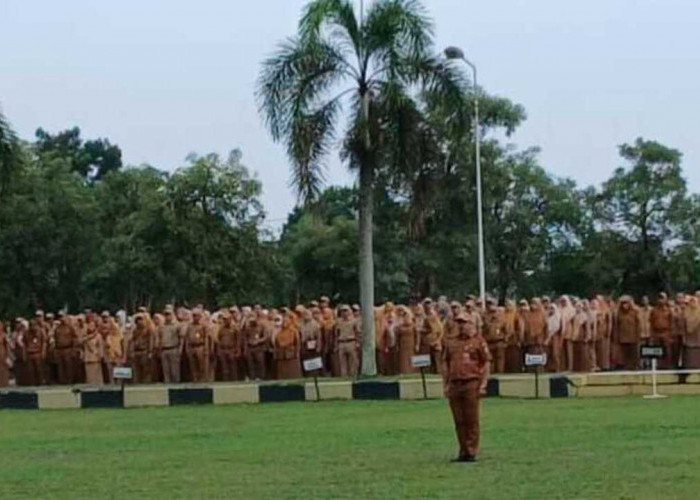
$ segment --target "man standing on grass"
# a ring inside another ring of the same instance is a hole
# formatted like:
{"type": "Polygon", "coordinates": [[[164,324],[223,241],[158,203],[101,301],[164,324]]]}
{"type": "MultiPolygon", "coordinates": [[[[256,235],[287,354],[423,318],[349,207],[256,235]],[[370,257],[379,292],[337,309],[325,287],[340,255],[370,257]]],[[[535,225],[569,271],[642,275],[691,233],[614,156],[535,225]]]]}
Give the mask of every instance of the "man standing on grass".
{"type": "Polygon", "coordinates": [[[479,441],[479,419],[480,397],[485,394],[490,371],[491,356],[486,342],[477,329],[472,317],[462,313],[455,320],[458,326],[458,336],[445,345],[444,355],[444,371],[445,393],[448,399],[454,420],[457,437],[459,444],[459,456],[452,462],[474,462],[478,453],[479,441]]]}

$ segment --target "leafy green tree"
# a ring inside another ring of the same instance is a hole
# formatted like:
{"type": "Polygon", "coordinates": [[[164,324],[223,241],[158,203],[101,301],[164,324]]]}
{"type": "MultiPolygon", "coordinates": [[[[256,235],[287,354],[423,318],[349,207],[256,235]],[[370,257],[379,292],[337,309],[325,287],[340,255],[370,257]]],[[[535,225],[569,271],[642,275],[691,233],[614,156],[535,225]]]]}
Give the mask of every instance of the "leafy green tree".
{"type": "Polygon", "coordinates": [[[292,165],[294,183],[302,199],[310,199],[318,194],[323,177],[323,161],[339,136],[343,139],[343,157],[359,174],[359,275],[363,325],[363,373],[369,375],[375,374],[373,318],[374,296],[373,219],[375,179],[384,149],[382,138],[386,128],[400,129],[400,117],[417,109],[416,92],[420,90],[461,98],[462,88],[459,77],[433,55],[431,25],[420,2],[412,0],[377,0],[368,9],[363,18],[358,17],[350,0],[313,0],[306,5],[299,25],[298,34],[281,45],[279,51],[264,63],[259,83],[261,109],[274,139],[285,142],[292,165]],[[339,122],[344,115],[349,118],[343,134],[338,134],[339,122]]]}
{"type": "Polygon", "coordinates": [[[0,203],[9,188],[12,180],[20,166],[21,158],[21,149],[16,135],[0,109],[0,203]]]}
{"type": "Polygon", "coordinates": [[[691,207],[681,166],[682,154],[655,141],[649,141],[639,138],[632,144],[625,144],[619,147],[621,157],[629,164],[629,168],[618,168],[610,179],[605,182],[595,201],[595,208],[600,230],[615,232],[625,242],[627,261],[621,279],[621,288],[640,294],[651,293],[670,287],[668,272],[669,266],[668,257],[673,248],[684,240],[682,233],[688,219],[691,207]]]}
{"type": "Polygon", "coordinates": [[[106,139],[89,140],[84,142],[80,136],[80,129],[76,127],[53,135],[40,128],[36,132],[36,151],[41,155],[48,155],[70,160],[73,170],[83,177],[95,181],[101,180],[108,173],[122,168],[121,150],[117,145],[113,145],[106,139]]]}

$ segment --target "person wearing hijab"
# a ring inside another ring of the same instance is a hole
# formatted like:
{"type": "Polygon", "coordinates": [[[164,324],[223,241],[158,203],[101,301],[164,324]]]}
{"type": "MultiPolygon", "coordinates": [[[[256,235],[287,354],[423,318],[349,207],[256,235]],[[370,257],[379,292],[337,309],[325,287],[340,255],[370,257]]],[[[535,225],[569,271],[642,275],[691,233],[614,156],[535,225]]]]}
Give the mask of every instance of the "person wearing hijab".
{"type": "Polygon", "coordinates": [[[523,324],[524,328],[523,339],[525,352],[529,354],[540,354],[544,352],[544,343],[547,336],[547,321],[545,312],[542,308],[542,304],[539,298],[533,298],[530,303],[529,310],[523,312],[523,324]]]}
{"type": "Polygon", "coordinates": [[[491,364],[490,369],[491,373],[505,373],[505,354],[506,346],[505,341],[504,314],[493,298],[487,298],[486,303],[486,308],[483,313],[483,336],[487,343],[491,356],[491,364]]]}
{"type": "Polygon", "coordinates": [[[100,333],[103,339],[103,362],[104,368],[103,372],[107,376],[106,381],[110,384],[114,383],[113,376],[113,368],[122,364],[125,362],[124,355],[123,335],[118,323],[106,311],[102,313],[103,323],[100,329],[100,333]]]}
{"type": "Polygon", "coordinates": [[[374,331],[376,341],[375,342],[375,355],[377,370],[378,375],[386,375],[389,359],[389,351],[384,345],[387,321],[389,316],[393,315],[394,306],[392,302],[387,302],[382,306],[375,308],[374,317],[374,322],[375,326],[374,331]]]}
{"type": "Polygon", "coordinates": [[[591,307],[591,302],[587,299],[583,299],[583,309],[588,316],[588,335],[586,339],[586,351],[588,371],[599,371],[596,353],[596,341],[598,336],[597,325],[597,319],[598,311],[591,307]]]}
{"type": "Polygon", "coordinates": [[[594,300],[597,313],[597,336],[595,350],[596,348],[596,358],[598,366],[601,370],[606,371],[610,370],[611,366],[611,341],[612,319],[612,313],[605,298],[599,294],[594,300]]]}
{"type": "Polygon", "coordinates": [[[573,364],[572,371],[579,372],[585,372],[589,370],[588,361],[587,348],[586,344],[590,336],[589,319],[589,315],[583,308],[583,300],[576,300],[574,303],[576,313],[573,319],[572,335],[573,351],[573,364]]]}
{"type": "Polygon", "coordinates": [[[667,294],[662,291],[658,297],[656,305],[652,309],[649,316],[650,334],[651,341],[655,344],[663,346],[665,350],[665,357],[659,361],[659,369],[671,369],[676,367],[676,361],[673,357],[673,344],[672,333],[673,313],[670,306],[667,294]]]}
{"type": "Polygon", "coordinates": [[[411,359],[417,352],[417,348],[419,340],[417,331],[411,311],[405,306],[402,305],[397,307],[397,324],[395,328],[396,341],[398,346],[399,366],[399,373],[404,374],[411,373],[415,373],[416,369],[412,366],[411,359]]]}
{"type": "Polygon", "coordinates": [[[640,360],[639,355],[639,346],[643,331],[642,319],[638,310],[635,306],[632,297],[627,295],[622,295],[619,300],[618,310],[615,316],[613,327],[613,342],[618,346],[617,350],[619,354],[619,362],[622,368],[626,370],[635,370],[639,369],[640,360]]]}
{"type": "Polygon", "coordinates": [[[550,302],[547,308],[547,337],[545,341],[545,346],[547,350],[548,358],[548,365],[551,371],[557,372],[561,371],[562,365],[561,354],[562,356],[562,322],[561,315],[556,304],[550,302]]]}
{"type": "Polygon", "coordinates": [[[433,302],[430,298],[425,298],[423,302],[424,319],[422,326],[419,330],[420,336],[420,341],[419,352],[422,354],[429,354],[431,358],[431,373],[441,373],[442,358],[441,353],[442,345],[443,329],[442,324],[435,310],[433,302]]]}
{"type": "MultiPolygon", "coordinates": [[[[321,326],[317,318],[320,318],[320,310],[315,314],[311,309],[307,309],[302,306],[297,306],[302,316],[301,322],[299,329],[301,344],[301,357],[302,361],[315,358],[322,357],[324,350],[321,326]]],[[[308,376],[321,376],[322,371],[321,369],[304,373],[308,376]]]]}
{"type": "Polygon", "coordinates": [[[281,327],[274,337],[273,344],[273,354],[275,362],[275,372],[278,379],[292,379],[301,377],[301,365],[300,361],[301,345],[299,332],[294,315],[291,311],[287,311],[282,318],[282,323],[281,327]]]}
{"type": "MultiPolygon", "coordinates": [[[[521,322],[519,318],[519,312],[513,300],[506,300],[504,311],[504,324],[505,342],[506,346],[505,351],[505,373],[518,373],[522,372],[522,354],[521,350],[522,340],[521,322]]],[[[523,307],[527,307],[526,300],[523,307]]]]}
{"type": "Polygon", "coordinates": [[[102,367],[102,361],[104,354],[104,341],[98,330],[98,326],[95,320],[87,323],[86,335],[82,342],[83,356],[83,360],[85,367],[86,383],[92,385],[103,385],[104,381],[102,367]]]}
{"type": "Polygon", "coordinates": [[[700,368],[700,304],[697,297],[693,296],[687,296],[687,304],[683,310],[683,331],[682,335],[683,351],[683,368],[688,369],[696,369],[700,368]]]}
{"type": "Polygon", "coordinates": [[[564,357],[562,366],[566,368],[567,371],[572,372],[574,367],[574,327],[573,322],[576,315],[576,308],[572,305],[571,300],[568,295],[564,295],[559,298],[559,311],[561,318],[561,336],[563,345],[562,352],[564,357]]]}

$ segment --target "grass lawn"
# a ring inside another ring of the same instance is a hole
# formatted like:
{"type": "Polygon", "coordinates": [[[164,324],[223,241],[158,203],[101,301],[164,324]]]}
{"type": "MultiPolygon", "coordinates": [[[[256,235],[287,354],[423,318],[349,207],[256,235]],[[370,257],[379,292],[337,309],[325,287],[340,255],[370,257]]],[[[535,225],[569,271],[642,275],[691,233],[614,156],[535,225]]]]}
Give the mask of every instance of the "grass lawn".
{"type": "Polygon", "coordinates": [[[562,498],[646,499],[700,497],[700,398],[678,397],[649,402],[639,397],[614,399],[520,400],[485,400],[482,421],[482,454],[477,464],[450,464],[456,450],[450,414],[445,401],[332,402],[110,410],[0,411],[0,498],[278,498],[467,498],[471,499],[562,498]]]}

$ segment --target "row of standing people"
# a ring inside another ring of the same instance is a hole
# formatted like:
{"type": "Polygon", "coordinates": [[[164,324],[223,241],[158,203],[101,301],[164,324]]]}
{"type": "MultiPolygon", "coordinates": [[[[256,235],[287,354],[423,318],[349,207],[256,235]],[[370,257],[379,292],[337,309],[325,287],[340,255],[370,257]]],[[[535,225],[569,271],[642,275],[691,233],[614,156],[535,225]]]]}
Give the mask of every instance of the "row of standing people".
{"type": "Polygon", "coordinates": [[[502,307],[491,297],[483,304],[477,299],[468,299],[466,303],[448,302],[443,297],[435,304],[429,299],[411,307],[386,304],[376,311],[377,358],[380,371],[386,374],[412,372],[411,357],[414,353],[431,354],[433,372],[440,371],[440,354],[449,338],[456,335],[455,317],[462,312],[471,317],[488,345],[491,355],[491,373],[518,373],[524,371],[524,355],[547,353],[547,369],[552,372],[577,371],[637,370],[643,367],[638,353],[641,344],[662,345],[666,353],[660,368],[700,368],[700,294],[679,294],[671,301],[665,293],[660,293],[653,305],[644,298],[639,306],[627,294],[614,301],[601,296],[589,300],[562,296],[553,301],[548,297],[505,301],[502,307]]]}
{"type": "MultiPolygon", "coordinates": [[[[200,306],[192,309],[168,307],[153,316],[143,307],[126,322],[124,313],[97,315],[90,311],[73,316],[61,312],[55,316],[39,311],[29,322],[18,318],[9,336],[0,322],[0,364],[0,386],[8,385],[12,371],[17,385],[112,383],[112,369],[116,366],[132,366],[135,383],[164,382],[168,383],[293,378],[304,376],[303,361],[313,358],[323,359],[323,369],[305,375],[353,377],[360,371],[362,340],[359,306],[340,305],[334,309],[326,296],[305,306],[267,310],[260,306],[224,309],[211,313],[200,306]]],[[[549,371],[592,371],[618,369],[635,370],[640,368],[639,347],[643,342],[664,346],[666,354],[660,368],[700,368],[700,294],[678,294],[672,301],[662,292],[653,305],[644,299],[638,306],[629,295],[613,300],[599,296],[589,300],[562,296],[555,300],[545,297],[499,303],[489,298],[484,304],[472,297],[464,303],[426,299],[410,306],[387,303],[375,309],[375,333],[376,361],[379,374],[390,375],[415,372],[411,359],[416,354],[430,355],[432,371],[441,372],[444,347],[457,333],[456,316],[463,314],[470,318],[489,346],[492,373],[522,373],[524,354],[547,353],[549,371]]]]}

